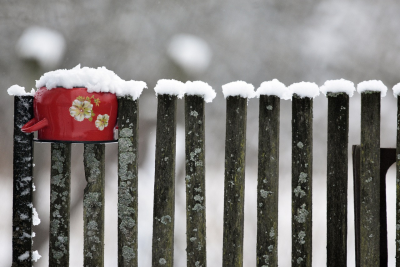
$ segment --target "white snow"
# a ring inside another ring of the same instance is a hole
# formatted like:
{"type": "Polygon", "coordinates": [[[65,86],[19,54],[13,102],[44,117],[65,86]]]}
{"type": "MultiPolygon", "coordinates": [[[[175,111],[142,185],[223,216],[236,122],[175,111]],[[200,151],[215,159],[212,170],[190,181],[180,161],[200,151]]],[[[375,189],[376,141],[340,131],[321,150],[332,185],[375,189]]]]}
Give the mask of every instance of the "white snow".
{"type": "Polygon", "coordinates": [[[46,28],[34,26],[26,29],[23,33],[18,41],[16,46],[16,50],[19,56],[25,59],[30,59],[37,60],[42,67],[46,69],[51,69],[57,67],[60,63],[64,55],[66,47],[66,42],[63,36],[59,32],[46,28]]]}
{"type": "Polygon", "coordinates": [[[80,64],[70,70],[62,69],[45,73],[40,79],[36,81],[36,88],[46,87],[49,90],[58,87],[69,89],[76,87],[86,87],[89,93],[94,92],[107,92],[115,94],[120,97],[129,96],[136,100],[142,93],[143,89],[147,88],[147,84],[142,81],[133,81],[135,80],[126,81],[122,79],[113,72],[104,67],[100,67],[96,69],[87,67],[81,68],[80,64]]]}
{"type": "Polygon", "coordinates": [[[160,95],[167,94],[171,95],[175,95],[179,98],[182,98],[185,92],[185,84],[179,81],[171,79],[162,79],[157,82],[157,83],[154,89],[156,94],[156,96],[160,94],[160,95]]]}
{"type": "Polygon", "coordinates": [[[208,84],[204,82],[200,81],[196,81],[190,82],[192,81],[187,81],[185,84],[185,94],[190,95],[198,95],[203,97],[205,102],[212,102],[212,100],[216,97],[216,93],[214,89],[208,84]]]}
{"type": "Polygon", "coordinates": [[[382,81],[378,80],[368,80],[370,81],[366,81],[360,82],[357,86],[357,92],[361,93],[363,92],[370,91],[377,92],[381,92],[381,97],[385,97],[387,92],[387,88],[383,83],[382,81]]]}
{"type": "Polygon", "coordinates": [[[38,260],[42,257],[39,253],[38,250],[36,250],[32,252],[32,261],[38,262],[36,261],[38,260]]]}
{"type": "Polygon", "coordinates": [[[244,98],[252,98],[255,96],[254,87],[252,84],[247,83],[243,81],[236,81],[224,85],[222,86],[222,90],[225,98],[229,97],[230,96],[240,96],[244,98]]]}
{"type": "Polygon", "coordinates": [[[393,88],[393,93],[396,98],[400,93],[400,83],[396,84],[393,88]]]}
{"type": "Polygon", "coordinates": [[[208,67],[211,61],[212,55],[211,49],[207,43],[202,39],[196,36],[187,34],[176,34],[171,40],[168,46],[167,51],[168,56],[188,75],[198,75],[203,73],[208,67]]]}
{"type": "Polygon", "coordinates": [[[29,256],[29,251],[26,251],[26,252],[22,254],[19,256],[18,257],[19,261],[23,261],[26,260],[29,256]]]}
{"type": "Polygon", "coordinates": [[[38,212],[37,214],[36,208],[33,207],[32,210],[32,224],[35,225],[39,225],[41,221],[39,217],[38,216],[38,212]]]}
{"type": "Polygon", "coordinates": [[[320,91],[325,95],[328,93],[345,93],[349,95],[349,97],[352,97],[354,93],[355,89],[354,83],[350,81],[342,79],[338,80],[328,80],[320,87],[320,91]]]}
{"type": "Polygon", "coordinates": [[[288,88],[292,94],[292,95],[295,94],[299,96],[301,98],[307,97],[310,98],[314,98],[320,94],[319,88],[317,84],[310,82],[303,82],[305,81],[298,83],[294,83],[288,87],[288,88]]]}
{"type": "Polygon", "coordinates": [[[8,88],[7,93],[11,96],[33,96],[35,94],[35,90],[33,88],[30,93],[26,92],[24,87],[22,87],[18,85],[12,85],[12,86],[8,88]]]}
{"type": "Polygon", "coordinates": [[[291,99],[292,96],[291,93],[287,87],[277,79],[272,79],[274,80],[262,82],[260,86],[255,93],[258,98],[262,95],[271,95],[276,96],[282,99],[287,100],[291,99]]]}

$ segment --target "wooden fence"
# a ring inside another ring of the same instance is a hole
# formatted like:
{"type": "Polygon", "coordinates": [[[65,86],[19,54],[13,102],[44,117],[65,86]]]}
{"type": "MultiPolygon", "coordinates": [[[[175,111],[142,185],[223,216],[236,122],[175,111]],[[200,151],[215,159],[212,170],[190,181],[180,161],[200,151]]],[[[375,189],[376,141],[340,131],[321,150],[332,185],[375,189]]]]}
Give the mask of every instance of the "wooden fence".
{"type": "MultiPolygon", "coordinates": [[[[385,266],[385,228],[381,224],[386,224],[386,210],[382,198],[380,134],[380,92],[362,92],[361,144],[355,157],[354,171],[359,180],[355,186],[356,234],[357,266],[385,266]]],[[[278,266],[278,232],[279,147],[280,97],[261,95],[259,113],[258,180],[257,193],[257,267],[278,266]]],[[[327,266],[347,266],[347,204],[348,164],[349,96],[343,93],[328,93],[327,189],[327,266]]],[[[174,238],[176,129],[177,97],[169,95],[158,95],[155,169],[152,266],[173,266],[174,238]]],[[[312,266],[312,239],[313,99],[294,95],[292,102],[292,266],[312,266]]],[[[223,267],[243,266],[244,191],[245,175],[247,99],[237,96],[227,97],[226,115],[225,166],[223,233],[223,267]]],[[[185,96],[186,211],[187,239],[187,266],[202,267],[207,266],[206,243],[205,130],[204,99],[199,96],[185,96]]],[[[138,100],[119,98],[118,183],[118,266],[138,266],[138,261],[138,157],[138,100]]],[[[21,132],[21,126],[33,117],[33,96],[14,96],[14,166],[13,223],[13,266],[31,266],[32,248],[32,213],[33,135],[21,132]]],[[[84,144],[84,166],[87,186],[84,191],[84,266],[104,266],[104,228],[105,144],[84,144]]],[[[69,266],[69,221],[71,168],[71,145],[67,143],[52,143],[51,148],[51,178],[49,266],[69,266]]],[[[396,241],[396,258],[400,259],[400,227],[397,223],[396,241]]],[[[397,151],[392,157],[400,154],[400,135],[398,130],[397,151]]],[[[400,156],[397,156],[397,175],[400,176],[400,156]]],[[[400,198],[400,183],[397,181],[397,198],[400,198]]],[[[400,209],[398,209],[396,222],[400,220],[400,209]]],[[[397,122],[400,128],[400,110],[397,122]]]]}

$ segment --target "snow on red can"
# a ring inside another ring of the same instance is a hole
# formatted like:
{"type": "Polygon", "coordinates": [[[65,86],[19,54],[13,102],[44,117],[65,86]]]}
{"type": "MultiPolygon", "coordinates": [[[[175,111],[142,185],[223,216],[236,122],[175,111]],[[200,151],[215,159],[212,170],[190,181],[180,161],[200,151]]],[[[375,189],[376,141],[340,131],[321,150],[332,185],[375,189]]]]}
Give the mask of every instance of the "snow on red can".
{"type": "Polygon", "coordinates": [[[103,67],[97,69],[87,68],[81,68],[78,66],[70,70],[59,70],[47,73],[40,78],[36,84],[38,89],[34,95],[34,118],[23,126],[21,130],[28,133],[38,131],[38,141],[90,142],[107,142],[114,141],[114,132],[117,125],[118,107],[117,96],[126,96],[130,97],[134,100],[138,98],[143,90],[146,86],[145,82],[128,81],[124,81],[112,72],[103,67]]]}

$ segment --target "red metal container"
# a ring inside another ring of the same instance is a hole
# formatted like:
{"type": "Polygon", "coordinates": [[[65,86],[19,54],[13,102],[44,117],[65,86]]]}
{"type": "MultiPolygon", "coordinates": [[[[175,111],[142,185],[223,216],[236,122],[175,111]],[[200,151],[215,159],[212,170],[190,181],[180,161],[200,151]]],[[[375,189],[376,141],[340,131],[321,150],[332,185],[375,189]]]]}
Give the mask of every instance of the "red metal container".
{"type": "Polygon", "coordinates": [[[54,88],[48,91],[46,87],[42,87],[34,94],[34,116],[36,117],[24,125],[21,130],[28,133],[38,131],[38,139],[41,141],[56,141],[79,142],[105,142],[114,141],[114,131],[117,120],[118,103],[115,94],[109,93],[88,93],[86,88],[74,88],[70,89],[60,88],[54,88]]]}

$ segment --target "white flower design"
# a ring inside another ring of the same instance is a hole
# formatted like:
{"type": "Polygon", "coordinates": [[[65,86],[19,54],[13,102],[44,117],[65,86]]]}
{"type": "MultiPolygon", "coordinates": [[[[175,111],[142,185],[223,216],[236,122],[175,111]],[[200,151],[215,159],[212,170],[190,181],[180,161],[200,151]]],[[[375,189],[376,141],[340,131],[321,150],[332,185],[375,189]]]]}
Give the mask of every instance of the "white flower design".
{"type": "Polygon", "coordinates": [[[109,115],[105,114],[106,115],[98,115],[96,120],[95,123],[96,127],[101,131],[105,129],[104,128],[108,126],[109,115]]]}
{"type": "Polygon", "coordinates": [[[82,121],[86,118],[87,119],[91,118],[92,114],[92,112],[93,104],[92,104],[88,101],[83,101],[83,102],[76,99],[77,100],[74,100],[71,107],[69,108],[70,114],[74,119],[78,121],[82,121]]]}

